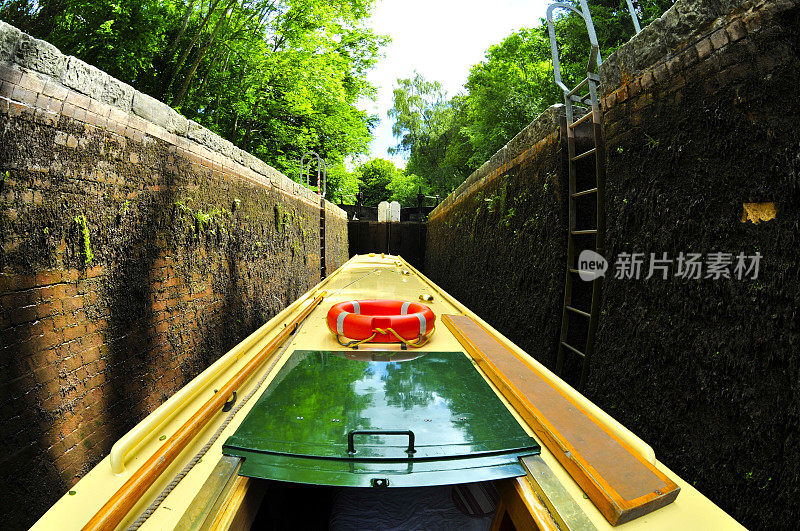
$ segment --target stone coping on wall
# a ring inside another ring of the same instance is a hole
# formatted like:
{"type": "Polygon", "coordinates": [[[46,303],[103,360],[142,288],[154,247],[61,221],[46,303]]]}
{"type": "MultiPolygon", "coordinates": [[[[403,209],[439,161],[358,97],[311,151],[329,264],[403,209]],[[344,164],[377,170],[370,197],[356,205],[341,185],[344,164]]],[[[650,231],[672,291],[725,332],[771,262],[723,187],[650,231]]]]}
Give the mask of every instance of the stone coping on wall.
{"type": "MultiPolygon", "coordinates": [[[[668,10],[610,55],[600,66],[599,73],[601,80],[601,94],[605,96],[652,67],[668,62],[671,58],[690,47],[697,46],[702,50],[706,45],[711,52],[726,42],[725,27],[729,25],[729,20],[744,12],[751,11],[755,12],[773,9],[781,10],[796,3],[796,0],[677,0],[668,10]]],[[[762,13],[745,13],[747,19],[758,19],[762,13]]]]}
{"type": "MultiPolygon", "coordinates": [[[[560,120],[565,114],[565,105],[557,104],[549,107],[537,117],[479,168],[475,171],[457,188],[442,201],[429,215],[429,220],[440,215],[480,186],[488,179],[495,177],[498,171],[502,172],[514,165],[522,156],[548,137],[558,129],[560,120]]],[[[580,107],[575,107],[575,118],[585,115],[586,110],[580,107]]]]}
{"type": "MultiPolygon", "coordinates": [[[[677,0],[662,16],[655,20],[613,53],[600,65],[599,74],[601,81],[600,89],[605,109],[621,99],[614,93],[627,83],[640,77],[657,76],[668,72],[668,63],[685,50],[696,46],[701,57],[720,47],[744,31],[739,20],[735,20],[736,14],[745,12],[747,24],[757,24],[765,11],[785,9],[787,5],[794,5],[798,0],[677,0]]],[[[526,148],[534,145],[556,129],[560,118],[564,113],[564,105],[558,104],[548,108],[477,170],[473,173],[435,209],[431,212],[429,219],[438,216],[479,186],[481,182],[505,164],[514,159],[526,148]]],[[[652,79],[645,79],[644,83],[652,83],[652,79]]],[[[583,112],[576,112],[577,117],[583,112]]]]}
{"type": "MultiPolygon", "coordinates": [[[[170,107],[74,57],[62,54],[55,46],[35,38],[0,20],[0,76],[7,85],[0,95],[0,104],[5,110],[26,107],[38,118],[56,120],[62,114],[97,127],[118,128],[120,133],[138,140],[145,135],[158,138],[173,145],[195,162],[208,167],[240,176],[252,182],[301,200],[319,205],[319,195],[197,123],[184,117],[170,107]],[[60,113],[53,112],[52,104],[60,105],[60,113]]],[[[326,200],[326,211],[341,218],[347,217],[343,210],[326,200]]]]}

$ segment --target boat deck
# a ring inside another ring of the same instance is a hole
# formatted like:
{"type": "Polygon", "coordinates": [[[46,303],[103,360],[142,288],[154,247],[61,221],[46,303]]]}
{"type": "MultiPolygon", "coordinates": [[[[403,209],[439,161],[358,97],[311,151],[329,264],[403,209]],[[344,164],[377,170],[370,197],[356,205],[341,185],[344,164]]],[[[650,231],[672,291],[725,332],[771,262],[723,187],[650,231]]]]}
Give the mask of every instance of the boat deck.
{"type": "MultiPolygon", "coordinates": [[[[543,498],[557,521],[571,528],[609,528],[609,522],[547,445],[537,427],[520,407],[507,399],[503,391],[442,321],[442,315],[466,316],[478,324],[527,367],[547,380],[560,395],[568,399],[639,459],[676,484],[681,492],[672,503],[624,524],[625,529],[741,529],[740,525],[656,459],[651,448],[505,338],[477,316],[444,292],[398,256],[355,256],[325,280],[238,345],[137,426],[113,450],[114,469],[111,456],[105,458],[51,508],[33,529],[64,529],[64,522],[74,523],[76,529],[89,520],[144,461],[229,379],[265,345],[310,301],[322,291],[328,292],[323,303],[313,310],[300,330],[248,382],[237,394],[242,397],[253,391],[261,379],[260,388],[229,424],[202,458],[164,500],[140,529],[170,529],[176,527],[189,506],[215,471],[223,455],[223,444],[236,432],[263,392],[295,351],[352,351],[339,345],[327,329],[325,315],[332,304],[355,299],[398,299],[418,302],[420,295],[431,295],[434,301],[426,302],[437,315],[437,327],[432,339],[419,351],[428,352],[460,352],[529,436],[541,444],[541,456],[523,461],[528,473],[514,487],[543,498]]],[[[127,527],[155,498],[219,428],[226,416],[220,413],[183,452],[144,496],[120,527],[127,527]]],[[[358,352],[401,350],[399,345],[363,344],[358,352]]]]}

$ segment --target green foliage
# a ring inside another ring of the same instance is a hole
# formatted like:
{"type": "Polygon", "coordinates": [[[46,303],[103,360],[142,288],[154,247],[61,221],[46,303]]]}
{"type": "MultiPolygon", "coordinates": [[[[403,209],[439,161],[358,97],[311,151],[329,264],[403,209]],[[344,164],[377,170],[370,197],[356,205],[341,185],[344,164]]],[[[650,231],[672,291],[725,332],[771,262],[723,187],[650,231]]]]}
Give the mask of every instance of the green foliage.
{"type": "Polygon", "coordinates": [[[217,209],[215,208],[208,212],[204,212],[198,209],[194,214],[197,226],[199,232],[204,232],[211,221],[219,217],[221,217],[227,212],[223,209],[217,209]]]}
{"type": "Polygon", "coordinates": [[[86,265],[90,264],[94,257],[94,255],[91,248],[90,237],[87,220],[84,214],[74,217],[74,220],[78,226],[81,234],[82,244],[81,253],[83,257],[85,266],[86,265]]]}
{"type": "Polygon", "coordinates": [[[245,150],[251,152],[296,179],[299,159],[306,150],[314,150],[332,163],[367,152],[374,118],[357,107],[359,99],[374,97],[374,89],[365,78],[388,38],[376,34],[366,25],[375,0],[72,0],[0,0],[0,18],[37,37],[51,42],[67,54],[74,55],[170,105],[245,150]]]}
{"type": "Polygon", "coordinates": [[[389,117],[394,118],[393,133],[400,141],[398,145],[390,150],[395,153],[407,152],[409,157],[406,169],[410,173],[422,176],[432,189],[449,191],[461,181],[462,168],[453,167],[448,161],[454,158],[452,154],[448,155],[448,150],[453,143],[452,150],[458,150],[454,140],[458,140],[459,126],[455,119],[458,110],[453,101],[447,102],[445,93],[439,83],[427,81],[421,74],[416,73],[413,78],[399,79],[393,94],[393,108],[388,111],[389,117]]]}
{"type": "Polygon", "coordinates": [[[420,190],[425,194],[429,193],[430,187],[426,179],[396,167],[393,162],[385,159],[376,158],[366,162],[357,167],[354,173],[358,178],[362,195],[362,205],[375,207],[382,201],[397,201],[404,206],[412,206],[417,204],[417,196],[420,190]]]}
{"type": "Polygon", "coordinates": [[[391,194],[388,189],[388,186],[397,175],[399,171],[390,160],[376,158],[359,165],[356,170],[359,174],[361,183],[362,203],[366,206],[376,206],[382,201],[389,200],[391,194]]]}
{"type": "Polygon", "coordinates": [[[274,214],[275,230],[278,232],[282,232],[284,228],[284,213],[279,203],[274,206],[274,214]]]}
{"type": "Polygon", "coordinates": [[[389,149],[392,154],[410,150],[415,145],[424,140],[424,136],[437,126],[436,122],[441,121],[441,114],[446,105],[446,94],[438,81],[426,81],[421,74],[415,71],[415,77],[397,80],[398,86],[394,90],[393,95],[394,107],[388,111],[389,117],[396,119],[392,129],[394,135],[402,140],[397,147],[389,149]]]}
{"type": "Polygon", "coordinates": [[[327,175],[327,198],[332,202],[340,204],[355,204],[360,184],[360,175],[357,171],[349,172],[343,162],[339,162],[329,167],[327,175]]]}
{"type": "Polygon", "coordinates": [[[420,176],[402,171],[398,171],[387,186],[391,193],[390,200],[397,201],[403,206],[416,206],[418,202],[418,193],[428,194],[430,191],[430,187],[427,181],[420,176]]]}
{"type": "MultiPolygon", "coordinates": [[[[399,79],[394,92],[394,105],[388,114],[395,120],[393,132],[400,142],[394,151],[408,153],[407,172],[420,176],[428,183],[431,192],[446,195],[451,191],[549,106],[564,101],[554,82],[549,40],[546,23],[543,19],[537,27],[520,29],[488,49],[484,61],[472,67],[464,90],[447,101],[439,83],[427,80],[418,74],[409,79],[399,79]]],[[[556,11],[555,28],[559,46],[562,77],[567,85],[574,86],[585,77],[589,48],[588,34],[582,19],[569,10],[556,11]]],[[[633,25],[624,0],[598,0],[591,2],[590,7],[603,58],[633,36],[633,25]]],[[[672,4],[672,0],[640,0],[636,5],[644,26],[659,16],[672,4]]]]}
{"type": "Polygon", "coordinates": [[[559,101],[560,95],[553,81],[548,37],[537,28],[520,30],[509,36],[499,44],[491,46],[486,53],[486,61],[473,66],[466,84],[467,94],[462,114],[463,128],[473,148],[466,163],[470,168],[477,168],[550,105],[559,101]]]}

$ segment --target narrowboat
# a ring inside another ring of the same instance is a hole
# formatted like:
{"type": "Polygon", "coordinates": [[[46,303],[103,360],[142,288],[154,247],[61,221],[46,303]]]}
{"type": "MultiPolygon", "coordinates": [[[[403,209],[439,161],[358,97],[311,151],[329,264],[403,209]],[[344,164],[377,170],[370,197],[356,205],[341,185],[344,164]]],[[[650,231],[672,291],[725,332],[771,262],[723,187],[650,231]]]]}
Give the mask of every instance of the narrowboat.
{"type": "Polygon", "coordinates": [[[738,529],[742,526],[656,459],[653,449],[398,256],[371,254],[355,256],[218,360],[122,437],[108,454],[35,524],[34,529],[547,529],[738,529]]]}

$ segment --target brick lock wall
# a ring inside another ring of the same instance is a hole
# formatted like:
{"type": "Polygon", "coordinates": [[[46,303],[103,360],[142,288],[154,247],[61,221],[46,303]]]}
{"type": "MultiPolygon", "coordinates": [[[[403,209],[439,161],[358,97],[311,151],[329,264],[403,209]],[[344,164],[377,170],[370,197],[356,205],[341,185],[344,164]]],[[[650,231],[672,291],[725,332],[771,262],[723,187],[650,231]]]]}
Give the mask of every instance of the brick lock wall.
{"type": "MultiPolygon", "coordinates": [[[[609,57],[600,68],[606,147],[606,253],[612,272],[604,281],[596,346],[586,396],[654,447],[656,457],[747,527],[794,528],[800,491],[800,394],[798,364],[800,290],[798,228],[800,221],[800,102],[792,91],[800,76],[800,10],[795,0],[707,2],[703,0],[680,0],[660,18],[609,57]],[[622,251],[677,257],[680,252],[762,254],[760,276],[755,281],[666,279],[614,279],[614,260],[622,251]],[[742,221],[743,203],[775,202],[776,218],[756,224],[742,221]]],[[[525,164],[503,165],[541,140],[522,133],[471,177],[430,216],[425,272],[536,358],[553,366],[559,331],[566,247],[564,153],[556,148],[540,151],[525,164]]],[[[540,125],[552,133],[557,125],[539,117],[540,125]]]]}
{"type": "MultiPolygon", "coordinates": [[[[272,169],[169,110],[131,90],[122,104],[112,98],[121,84],[96,70],[81,83],[69,79],[91,67],[57,55],[58,50],[1,26],[0,30],[20,40],[11,61],[2,62],[8,40],[0,39],[0,207],[0,472],[5,528],[26,528],[108,452],[115,441],[218,357],[319,281],[319,199],[272,169]]],[[[326,205],[328,245],[326,252],[329,273],[347,259],[346,218],[337,207],[326,205]]]]}
{"type": "Polygon", "coordinates": [[[554,106],[525,129],[497,156],[486,164],[429,216],[424,271],[437,283],[543,363],[554,361],[556,341],[559,331],[560,302],[563,297],[563,264],[566,259],[565,217],[560,197],[567,188],[567,171],[562,162],[562,139],[556,125],[563,116],[563,106],[554,106]],[[535,308],[535,311],[520,311],[520,308],[535,308]]]}
{"type": "Polygon", "coordinates": [[[785,91],[800,79],[800,15],[797,2],[748,2],[700,26],[651,65],[639,65],[632,57],[607,66],[618,69],[620,85],[606,84],[604,105],[607,149],[607,255],[612,259],[625,251],[676,257],[681,253],[761,253],[759,279],[622,280],[609,276],[604,284],[596,350],[587,395],[654,447],[657,457],[747,527],[792,528],[800,507],[800,447],[796,435],[800,429],[797,309],[800,305],[800,253],[797,246],[800,217],[800,102],[785,91]],[[756,224],[742,221],[743,203],[775,202],[776,218],[756,224]]]}

